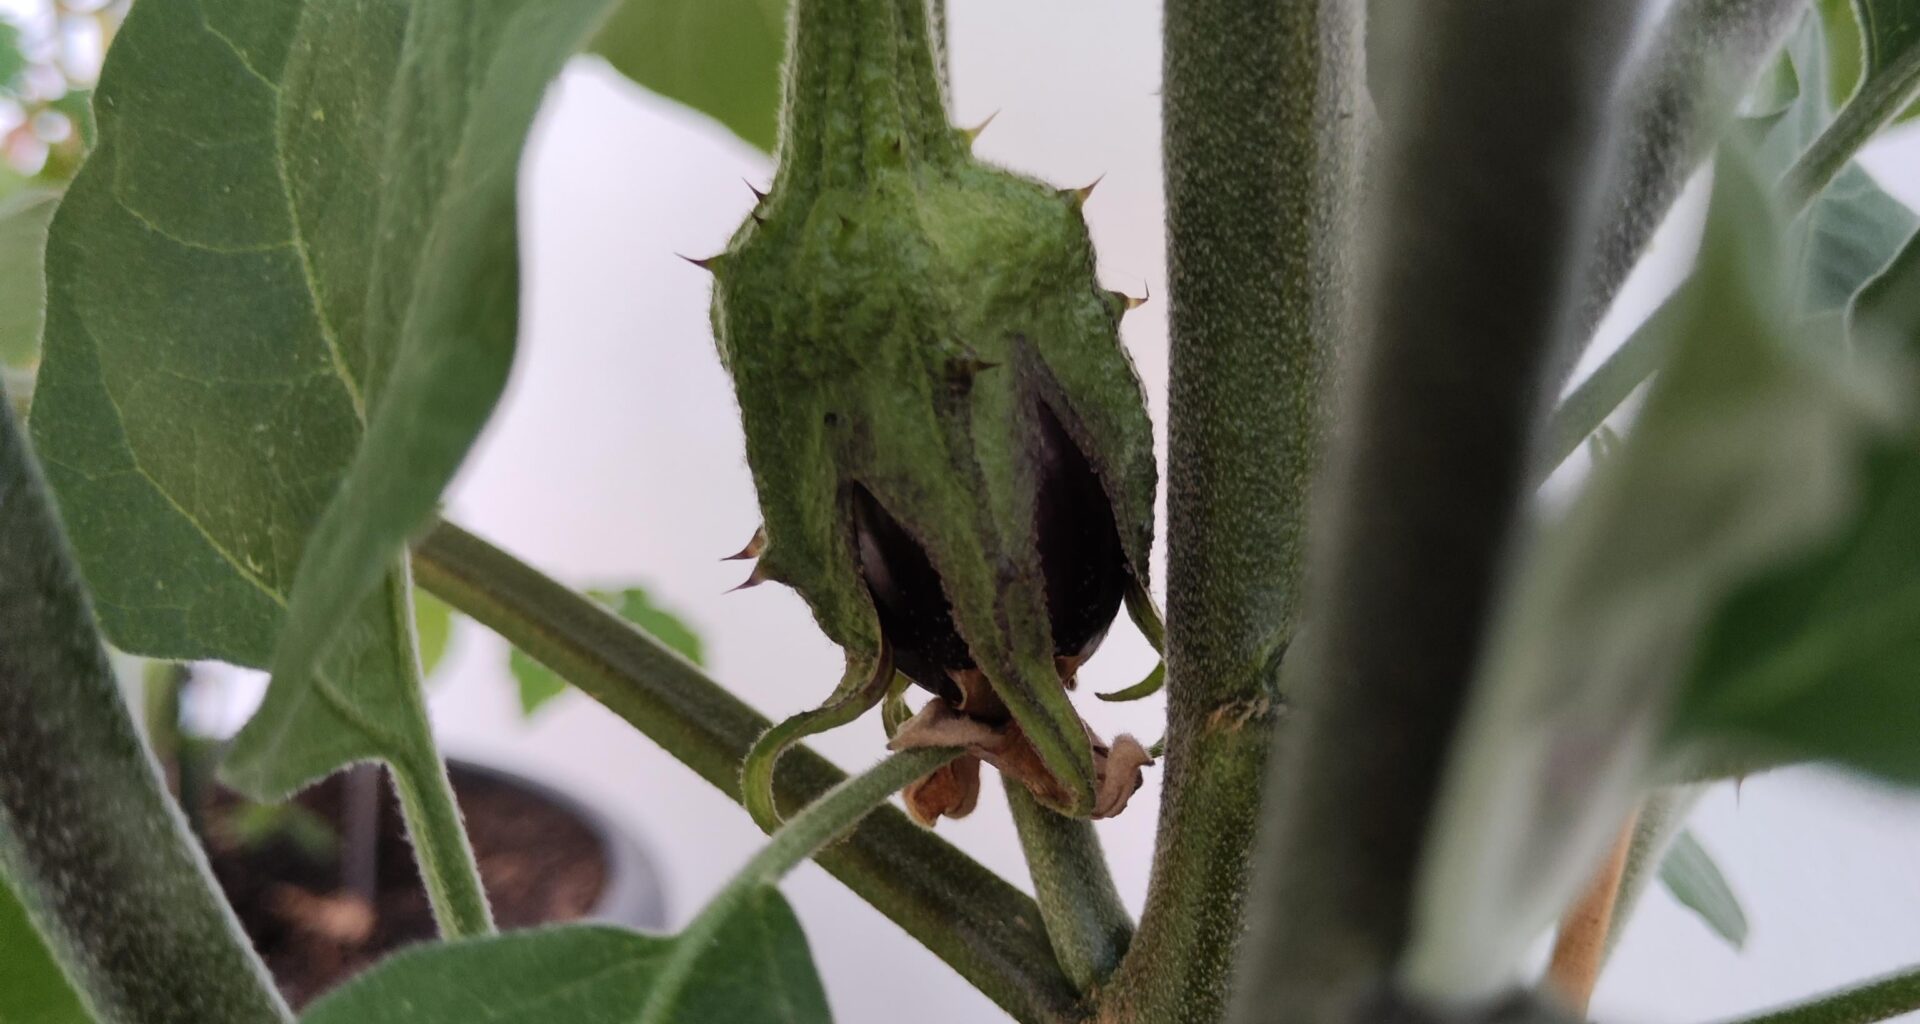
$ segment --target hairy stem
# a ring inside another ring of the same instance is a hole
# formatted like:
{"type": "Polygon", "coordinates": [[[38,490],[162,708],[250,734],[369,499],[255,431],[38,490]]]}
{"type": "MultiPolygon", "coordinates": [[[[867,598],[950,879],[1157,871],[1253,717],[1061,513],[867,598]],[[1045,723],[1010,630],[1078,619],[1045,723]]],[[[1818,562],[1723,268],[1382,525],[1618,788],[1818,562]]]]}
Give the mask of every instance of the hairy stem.
{"type": "Polygon", "coordinates": [[[1920,1010],[1920,966],[1845,989],[1835,991],[1795,1005],[1740,1019],[1728,1024],[1871,1024],[1920,1010]]]}
{"type": "Polygon", "coordinates": [[[1809,0],[1676,0],[1661,20],[1646,51],[1629,70],[1620,102],[1620,137],[1601,192],[1599,237],[1585,271],[1574,342],[1565,353],[1566,370],[1605,313],[1694,171],[1700,166],[1730,123],[1739,101],[1775,52],[1809,0]]]}
{"type": "Polygon", "coordinates": [[[1091,821],[1067,818],[1039,804],[1025,785],[1007,777],[1004,786],[1051,944],[1063,969],[1083,993],[1102,986],[1118,966],[1133,937],[1133,923],[1122,904],[1091,821]]]}
{"type": "Polygon", "coordinates": [[[1328,466],[1329,493],[1314,524],[1313,621],[1297,705],[1301,716],[1269,773],[1270,818],[1231,1021],[1316,1024],[1351,1020],[1360,1000],[1383,985],[1408,936],[1416,874],[1448,749],[1466,697],[1505,551],[1527,489],[1531,437],[1553,348],[1568,328],[1593,185],[1604,146],[1606,101],[1636,13],[1633,2],[1540,4],[1531,0],[1436,0],[1401,11],[1414,20],[1405,74],[1390,94],[1370,261],[1360,282],[1363,314],[1343,434],[1328,466]]]}
{"type": "Polygon", "coordinates": [[[402,815],[441,936],[450,939],[489,934],[495,930],[487,898],[443,761],[437,754],[426,711],[412,615],[411,583],[403,565],[402,570],[388,573],[386,579],[396,634],[407,639],[396,651],[398,677],[406,681],[405,697],[412,706],[403,727],[419,731],[407,748],[414,753],[390,765],[402,815]]]}
{"type": "Polygon", "coordinates": [[[1875,73],[1868,74],[1853,97],[1783,176],[1780,187],[1791,209],[1798,210],[1826,187],[1865,142],[1920,93],[1920,45],[1909,46],[1893,63],[1875,73]]]}
{"type": "Polygon", "coordinates": [[[264,967],[255,956],[169,796],[123,700],[68,547],[11,413],[0,407],[0,866],[34,924],[101,1024],[273,1024],[292,1020],[264,967]]]}
{"type": "Polygon", "coordinates": [[[1704,784],[1687,783],[1658,787],[1647,796],[1635,821],[1634,830],[1616,894],[1603,956],[1610,956],[1625,933],[1642,896],[1659,874],[1662,862],[1685,823],[1687,817],[1706,789],[1704,784]]]}
{"type": "Polygon", "coordinates": [[[1182,0],[1165,7],[1164,146],[1167,177],[1171,358],[1166,684],[1169,704],[1165,781],[1152,881],[1140,929],[1101,1007],[1107,1020],[1216,1021],[1223,1009],[1242,917],[1263,767],[1282,704],[1277,667],[1300,618],[1299,590],[1309,492],[1321,450],[1330,356],[1343,332],[1348,202],[1359,135],[1359,0],[1182,0]]]}
{"type": "MultiPolygon", "coordinates": [[[[414,566],[420,584],[495,631],[640,730],[730,798],[741,800],[740,771],[743,758],[770,723],[682,658],[624,620],[457,526],[441,522],[416,546],[414,566]]],[[[1031,899],[895,809],[884,808],[866,817],[848,838],[817,856],[823,867],[908,932],[1019,1021],[1061,1023],[1080,1019],[1079,992],[1056,963],[1039,910],[1031,899]]],[[[838,768],[801,745],[781,759],[774,790],[784,814],[796,811],[847,778],[838,768]]]]}

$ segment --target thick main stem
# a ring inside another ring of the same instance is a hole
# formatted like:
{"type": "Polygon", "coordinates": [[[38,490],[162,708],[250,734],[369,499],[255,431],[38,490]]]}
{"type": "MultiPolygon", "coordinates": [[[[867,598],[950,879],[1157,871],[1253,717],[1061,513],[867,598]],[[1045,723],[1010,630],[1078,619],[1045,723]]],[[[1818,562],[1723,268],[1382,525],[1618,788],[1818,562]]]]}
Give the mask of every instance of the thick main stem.
{"type": "Polygon", "coordinates": [[[141,742],[97,633],[89,602],[12,414],[0,406],[0,866],[35,925],[101,1024],[279,1024],[291,1019],[264,967],[250,948],[141,742]]]}
{"type": "Polygon", "coordinates": [[[1372,242],[1363,278],[1354,373],[1314,530],[1312,624],[1296,723],[1268,778],[1269,826],[1231,1020],[1250,1024],[1325,1024],[1353,1020],[1363,1000],[1384,985],[1409,934],[1415,879],[1445,758],[1466,697],[1503,557],[1526,491],[1528,454],[1551,352],[1570,329],[1577,273],[1605,131],[1604,110],[1635,12],[1634,3],[1540,3],[1535,0],[1435,0],[1401,10],[1414,20],[1405,74],[1390,93],[1372,242]]]}
{"type": "MultiPolygon", "coordinates": [[[[770,724],[690,663],[606,609],[559,584],[483,540],[451,524],[440,523],[416,547],[414,566],[418,583],[501,635],[614,712],[735,801],[741,800],[740,768],[747,751],[770,724]]],[[[866,817],[847,839],[819,853],[821,866],[942,959],[1019,1021],[1064,1024],[1082,1017],[1078,992],[1055,961],[1042,917],[1032,899],[896,810],[884,808],[866,817]]],[[[783,759],[775,776],[775,793],[783,813],[792,814],[847,778],[844,773],[806,747],[795,747],[783,759]]]]}
{"type": "Polygon", "coordinates": [[[1345,193],[1356,151],[1360,4],[1354,0],[1178,0],[1165,6],[1164,153],[1167,174],[1171,352],[1167,689],[1169,705],[1165,784],[1152,882],[1138,934],[1102,1005],[1104,1020],[1173,1022],[1217,1020],[1224,1006],[1242,915],[1266,752],[1283,707],[1277,670],[1301,614],[1298,597],[1308,497],[1321,447],[1330,354],[1342,332],[1347,223],[1345,193]]]}

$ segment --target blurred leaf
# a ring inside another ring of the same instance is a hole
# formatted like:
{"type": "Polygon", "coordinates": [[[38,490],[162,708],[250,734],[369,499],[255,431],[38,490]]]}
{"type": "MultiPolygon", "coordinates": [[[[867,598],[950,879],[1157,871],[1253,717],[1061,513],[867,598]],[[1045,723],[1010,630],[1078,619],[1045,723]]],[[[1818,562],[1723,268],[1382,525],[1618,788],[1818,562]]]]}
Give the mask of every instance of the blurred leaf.
{"type": "MultiPolygon", "coordinates": [[[[703,646],[700,637],[677,616],[654,605],[645,590],[636,586],[617,591],[589,590],[588,595],[652,636],[696,665],[703,665],[703,646]]],[[[509,668],[518,685],[523,714],[531,715],[546,703],[565,691],[567,684],[556,674],[516,648],[509,654],[509,668]]]]}
{"type": "Polygon", "coordinates": [[[0,878],[0,1022],[26,1024],[92,1024],[93,1018],[87,1012],[27,916],[4,878],[0,878]]]}
{"type": "Polygon", "coordinates": [[[1674,693],[1683,686],[1699,632],[1730,591],[1844,532],[1863,490],[1859,453],[1888,436],[1890,376],[1865,355],[1844,363],[1839,347],[1800,340],[1821,322],[1793,327],[1776,212],[1758,175],[1737,154],[1720,157],[1699,265],[1672,318],[1677,342],[1636,423],[1562,520],[1544,529],[1518,570],[1489,643],[1485,670],[1456,749],[1468,752],[1448,770],[1434,848],[1422,873],[1418,957],[1439,991],[1463,980],[1477,990],[1502,972],[1560,907],[1639,794],[1674,693]]]}
{"type": "Polygon", "coordinates": [[[1824,55],[1826,88],[1824,101],[1831,106],[1836,106],[1850,96],[1859,83],[1864,59],[1864,45],[1854,0],[1817,0],[1816,13],[1825,38],[1824,55]]]}
{"type": "Polygon", "coordinates": [[[23,367],[31,365],[38,356],[45,304],[45,280],[43,265],[48,225],[61,198],[57,191],[31,187],[0,199],[0,366],[23,367]]]}
{"type": "Polygon", "coordinates": [[[223,828],[229,840],[244,849],[256,849],[277,839],[284,839],[312,861],[330,863],[338,851],[340,836],[326,819],[296,802],[264,803],[248,801],[223,820],[223,828]]]}
{"type": "Polygon", "coordinates": [[[781,90],[781,65],[787,35],[787,0],[625,0],[591,43],[590,49],[638,84],[713,117],[739,137],[766,153],[774,150],[781,90]]]}
{"type": "MultiPolygon", "coordinates": [[[[1677,738],[1762,746],[1789,757],[1826,758],[1920,784],[1920,750],[1912,742],[1920,721],[1920,629],[1920,530],[1920,433],[1911,431],[1866,447],[1856,454],[1856,473],[1865,481],[1859,509],[1838,536],[1745,586],[1723,608],[1705,637],[1673,729],[1677,738]]],[[[1911,370],[1920,353],[1920,239],[1915,238],[1859,295],[1850,311],[1856,349],[1869,352],[1888,344],[1900,346],[1910,358],[1906,374],[1898,378],[1910,402],[1920,400],[1920,383],[1911,370]]]]}
{"type": "Polygon", "coordinates": [[[571,925],[404,950],[319,1000],[301,1018],[302,1024],[466,1024],[483,1019],[492,1024],[706,1024],[825,1024],[831,1017],[799,923],[776,889],[763,886],[730,915],[687,973],[672,978],[661,974],[679,939],[644,935],[606,926],[571,925]],[[675,986],[653,1015],[642,1015],[661,984],[675,986]]]}
{"type": "Polygon", "coordinates": [[[426,590],[416,587],[413,591],[412,598],[419,657],[423,675],[431,675],[443,658],[451,638],[453,610],[443,601],[426,590]]]}
{"type": "Polygon", "coordinates": [[[1660,879],[1677,901],[1694,912],[1718,935],[1736,949],[1743,949],[1749,930],[1748,921],[1738,899],[1715,862],[1690,831],[1683,831],[1678,834],[1661,864],[1660,879]]]}
{"type": "Polygon", "coordinates": [[[1794,263],[1796,314],[1801,317],[1846,308],[1859,288],[1884,269],[1920,224],[1920,217],[1879,187],[1857,163],[1849,163],[1791,224],[1788,245],[1794,263]]]}
{"type": "Polygon", "coordinates": [[[0,93],[17,92],[17,81],[30,65],[21,48],[22,37],[19,27],[4,16],[0,16],[0,93]]]}

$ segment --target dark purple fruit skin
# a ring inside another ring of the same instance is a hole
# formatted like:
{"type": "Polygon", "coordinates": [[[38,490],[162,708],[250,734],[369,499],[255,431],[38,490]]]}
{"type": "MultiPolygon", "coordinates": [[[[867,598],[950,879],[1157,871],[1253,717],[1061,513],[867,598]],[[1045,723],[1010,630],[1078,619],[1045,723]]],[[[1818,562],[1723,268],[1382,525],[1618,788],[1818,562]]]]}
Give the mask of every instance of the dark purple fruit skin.
{"type": "MultiPolygon", "coordinates": [[[[1041,562],[1056,655],[1082,660],[1094,652],[1122,603],[1130,575],[1109,499],[1095,471],[1057,416],[1043,403],[1038,406],[1034,468],[1037,488],[1034,532],[1041,562]]],[[[976,668],[964,639],[958,634],[940,578],[920,544],[864,487],[850,488],[857,555],[883,631],[892,648],[896,668],[922,687],[957,705],[963,696],[950,673],[976,668]]]]}

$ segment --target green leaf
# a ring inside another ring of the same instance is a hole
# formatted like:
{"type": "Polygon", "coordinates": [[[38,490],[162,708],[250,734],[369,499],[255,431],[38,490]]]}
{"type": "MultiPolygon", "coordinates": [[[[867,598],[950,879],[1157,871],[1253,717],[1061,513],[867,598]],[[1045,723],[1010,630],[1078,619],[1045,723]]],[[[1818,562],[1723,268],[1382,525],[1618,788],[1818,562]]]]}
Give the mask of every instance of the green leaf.
{"type": "MultiPolygon", "coordinates": [[[[1920,693],[1912,684],[1920,669],[1920,637],[1911,626],[1920,616],[1920,537],[1911,526],[1920,520],[1920,433],[1912,431],[1864,447],[1854,455],[1855,473],[1863,482],[1858,509],[1837,537],[1753,581],[1730,598],[1704,638],[1672,729],[1676,742],[1736,742],[1789,757],[1824,758],[1920,784],[1920,754],[1910,741],[1920,723],[1920,693]]],[[[1869,352],[1892,343],[1910,357],[1898,379],[1910,400],[1920,395],[1920,299],[1920,238],[1915,238],[1859,293],[1851,310],[1855,347],[1869,352]]]]}
{"type": "Polygon", "coordinates": [[[517,314],[514,186],[520,147],[548,80],[591,31],[611,0],[283,3],[207,0],[139,6],[121,28],[99,84],[100,141],[55,220],[49,251],[49,330],[34,425],[110,634],[125,649],[176,659],[215,658],[277,669],[265,705],[238,737],[226,773],[252,795],[273,798],[354,760],[379,756],[418,776],[433,762],[417,688],[401,553],[497,399],[512,353],[517,314]]]}
{"type": "Polygon", "coordinates": [[[1715,862],[1690,831],[1681,831],[1661,863],[1660,880],[1676,900],[1697,914],[1707,926],[1736,949],[1743,949],[1749,930],[1748,921],[1738,899],[1715,862]]]}
{"type": "Polygon", "coordinates": [[[23,367],[32,364],[38,356],[45,304],[45,283],[43,261],[48,225],[60,200],[59,192],[31,187],[0,199],[0,366],[23,367]]]}
{"type": "MultiPolygon", "coordinates": [[[[704,664],[701,638],[672,613],[655,606],[644,589],[634,586],[617,591],[589,590],[588,596],[612,610],[697,666],[704,664]]],[[[530,715],[565,690],[566,684],[557,674],[516,648],[509,655],[510,671],[517,682],[523,714],[530,715]]]]}
{"type": "Polygon", "coordinates": [[[1806,340],[1838,317],[1795,325],[1790,313],[1790,273],[1780,266],[1778,215],[1758,177],[1738,154],[1722,154],[1696,276],[1671,316],[1677,345],[1616,455],[1595,468],[1589,486],[1562,520],[1543,530],[1503,602],[1474,704],[1455,748],[1467,752],[1450,770],[1437,820],[1443,823],[1423,872],[1419,954],[1424,978],[1487,981],[1559,910],[1607,837],[1616,831],[1651,768],[1667,709],[1686,686],[1699,634],[1729,595],[1754,578],[1816,549],[1847,529],[1863,491],[1859,454],[1889,436],[1891,375],[1863,353],[1844,363],[1840,347],[1806,340]]]}
{"type": "Polygon", "coordinates": [[[831,1017],[799,923],[777,889],[763,887],[731,913],[674,992],[667,995],[663,1015],[642,1016],[676,941],[605,926],[566,926],[423,947],[400,953],[317,1002],[301,1018],[303,1024],[464,1024],[483,1019],[492,1024],[639,1024],[643,1021],[760,1024],[825,1024],[831,1017]]]}
{"type": "Polygon", "coordinates": [[[423,589],[415,588],[412,595],[415,629],[422,674],[431,675],[443,659],[451,637],[453,611],[445,602],[423,589]]]}
{"type": "Polygon", "coordinates": [[[93,1024],[93,1018],[86,1010],[5,880],[0,877],[0,1022],[28,1024],[93,1024]]]}
{"type": "MultiPolygon", "coordinates": [[[[408,9],[394,74],[340,74],[341,53],[369,32],[401,29],[390,4],[373,4],[373,20],[332,18],[325,6],[314,7],[293,44],[289,89],[280,101],[281,156],[299,237],[329,241],[312,249],[320,305],[319,333],[362,349],[364,368],[354,381],[365,397],[366,438],[304,549],[272,667],[275,689],[296,694],[312,687],[311,674],[338,626],[404,552],[408,539],[429,516],[500,396],[512,360],[518,322],[517,171],[521,150],[548,83],[605,18],[613,0],[421,0],[408,9]],[[337,224],[323,211],[370,183],[381,200],[372,220],[352,216],[337,224]],[[381,132],[377,177],[344,165],[355,144],[371,144],[381,132]],[[383,117],[362,117],[370,87],[386,100],[383,117]],[[370,235],[335,235],[349,228],[372,228],[370,235]]],[[[236,740],[235,759],[269,755],[244,733],[236,740]]]]}
{"type": "Polygon", "coordinates": [[[774,150],[781,90],[781,65],[787,34],[786,0],[626,0],[592,41],[590,49],[638,84],[713,117],[745,141],[766,152],[774,150]]]}

